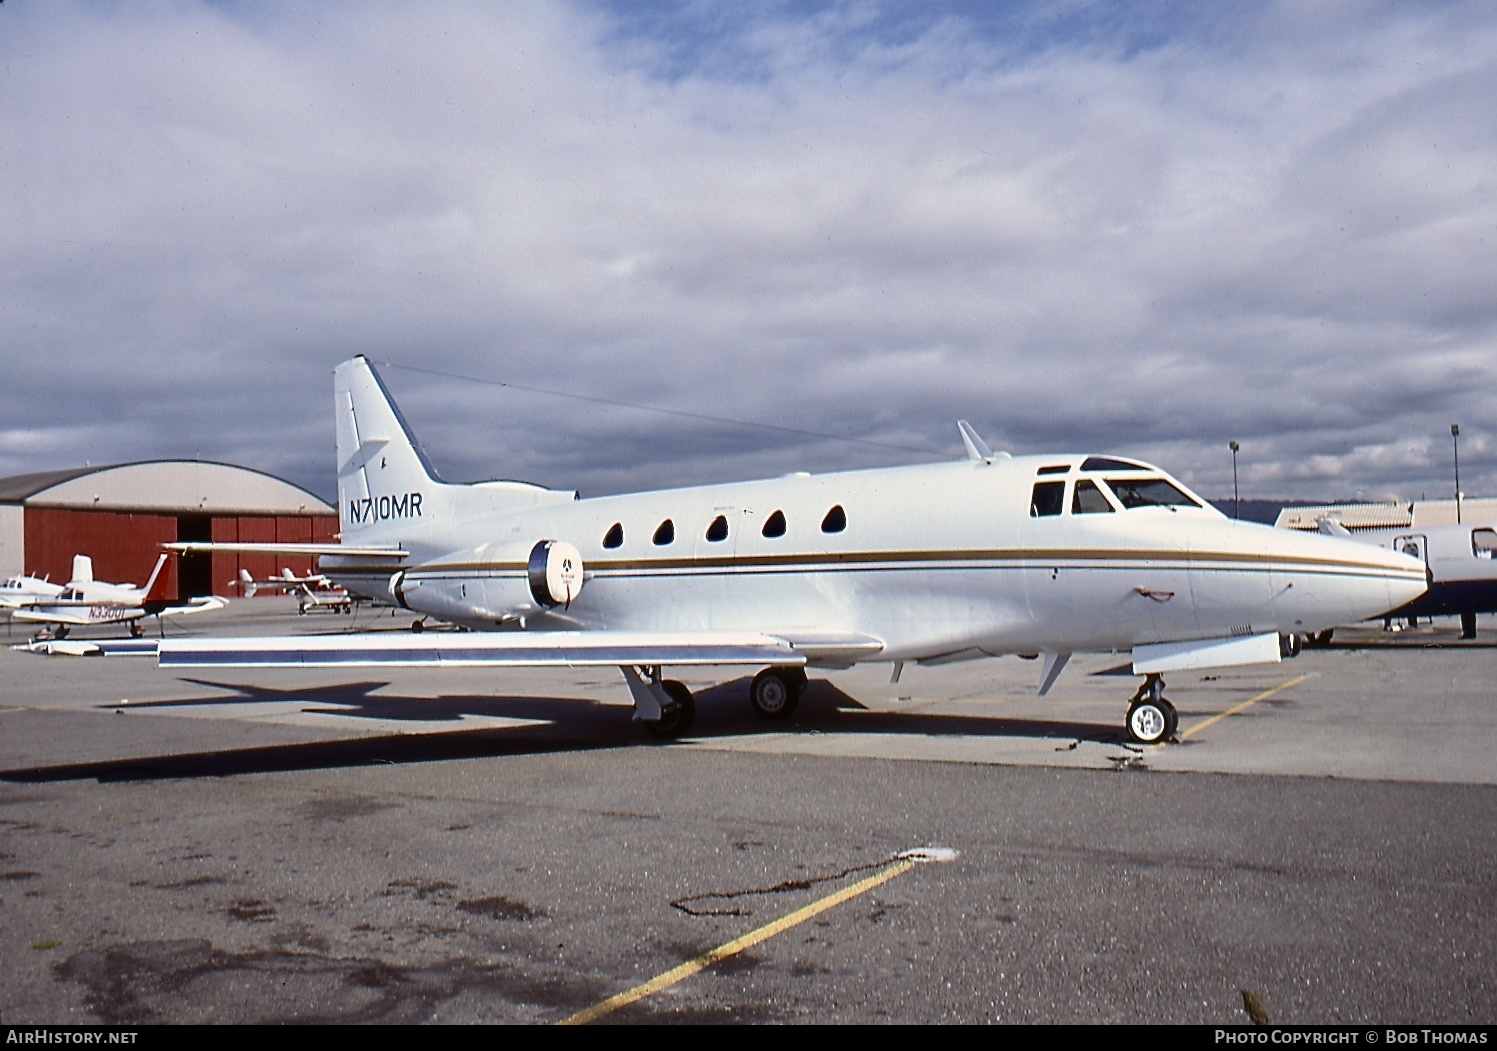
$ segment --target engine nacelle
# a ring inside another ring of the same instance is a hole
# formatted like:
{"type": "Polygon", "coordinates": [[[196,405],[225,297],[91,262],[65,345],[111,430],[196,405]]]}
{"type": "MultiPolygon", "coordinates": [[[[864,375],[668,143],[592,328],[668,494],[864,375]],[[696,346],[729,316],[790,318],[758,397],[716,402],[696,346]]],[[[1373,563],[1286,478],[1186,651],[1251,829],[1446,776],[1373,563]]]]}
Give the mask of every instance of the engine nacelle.
{"type": "Polygon", "coordinates": [[[559,607],[566,609],[581,591],[584,578],[582,557],[575,546],[564,541],[541,540],[528,549],[511,547],[502,555],[487,546],[392,575],[388,585],[390,594],[400,607],[451,622],[476,625],[514,620],[559,607]],[[471,566],[475,561],[508,568],[473,576],[456,566],[471,566]],[[443,570],[443,563],[455,564],[452,571],[443,570]]]}
{"type": "Polygon", "coordinates": [[[531,551],[528,563],[528,580],[531,593],[537,602],[548,607],[569,606],[580,591],[583,583],[583,563],[579,550],[573,545],[564,541],[542,540],[531,551]]]}

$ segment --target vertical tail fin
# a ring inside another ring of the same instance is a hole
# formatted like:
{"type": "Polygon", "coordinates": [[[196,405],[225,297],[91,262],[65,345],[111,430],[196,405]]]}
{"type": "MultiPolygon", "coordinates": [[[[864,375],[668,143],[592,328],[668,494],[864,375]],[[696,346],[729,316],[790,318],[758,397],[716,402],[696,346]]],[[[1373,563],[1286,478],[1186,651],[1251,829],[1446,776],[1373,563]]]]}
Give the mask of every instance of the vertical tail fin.
{"type": "Polygon", "coordinates": [[[73,560],[72,576],[69,584],[84,584],[93,582],[93,568],[91,556],[76,553],[73,560]]]}
{"type": "Polygon", "coordinates": [[[414,438],[406,422],[371,363],[361,355],[338,366],[334,375],[340,535],[342,543],[359,542],[375,543],[403,542],[419,527],[451,522],[467,517],[513,512],[576,499],[576,492],[555,491],[522,482],[489,482],[473,485],[443,483],[414,438]]]}
{"type": "Polygon", "coordinates": [[[362,355],[339,365],[335,372],[335,403],[340,533],[345,543],[356,534],[427,517],[432,509],[427,505],[431,491],[441,483],[372,365],[362,355]]]}
{"type": "Polygon", "coordinates": [[[141,591],[142,596],[149,596],[154,585],[162,569],[170,555],[166,553],[162,553],[159,558],[148,579],[141,591]]]}

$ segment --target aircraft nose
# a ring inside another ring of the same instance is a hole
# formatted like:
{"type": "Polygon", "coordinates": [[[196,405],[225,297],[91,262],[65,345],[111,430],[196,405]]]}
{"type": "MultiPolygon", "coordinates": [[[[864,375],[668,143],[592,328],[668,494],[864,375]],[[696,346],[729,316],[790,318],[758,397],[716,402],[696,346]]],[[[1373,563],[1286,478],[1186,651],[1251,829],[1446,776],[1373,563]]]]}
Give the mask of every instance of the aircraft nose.
{"type": "Polygon", "coordinates": [[[1396,551],[1354,541],[1341,541],[1343,545],[1362,550],[1342,549],[1343,556],[1347,558],[1352,572],[1363,572],[1368,583],[1368,602],[1381,607],[1366,614],[1363,619],[1379,616],[1407,605],[1423,594],[1429,586],[1429,571],[1421,559],[1396,551]],[[1358,563],[1368,568],[1359,570],[1358,563]]]}
{"type": "Polygon", "coordinates": [[[1295,631],[1313,632],[1351,624],[1385,615],[1417,599],[1429,587],[1425,566],[1421,560],[1362,541],[1311,534],[1290,537],[1281,553],[1288,558],[1281,565],[1283,576],[1276,576],[1275,606],[1295,631]]]}
{"type": "Polygon", "coordinates": [[[1432,582],[1432,573],[1422,560],[1405,554],[1389,551],[1397,561],[1396,571],[1409,576],[1400,575],[1397,579],[1390,581],[1389,589],[1391,595],[1395,596],[1395,605],[1388,608],[1394,609],[1412,602],[1425,593],[1432,582]]]}

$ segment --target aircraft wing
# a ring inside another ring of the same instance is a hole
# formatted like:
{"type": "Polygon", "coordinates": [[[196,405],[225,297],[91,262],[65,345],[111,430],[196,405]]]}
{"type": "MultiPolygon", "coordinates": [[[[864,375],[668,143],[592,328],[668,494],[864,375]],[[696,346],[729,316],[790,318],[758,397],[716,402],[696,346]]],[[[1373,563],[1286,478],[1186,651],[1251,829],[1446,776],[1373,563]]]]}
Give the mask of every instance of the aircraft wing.
{"type": "Polygon", "coordinates": [[[14,610],[12,617],[17,621],[74,626],[85,626],[120,623],[141,619],[148,616],[165,617],[222,609],[227,605],[227,600],[213,595],[191,599],[188,603],[177,605],[151,603],[135,606],[112,603],[38,603],[14,610]]]}
{"type": "Polygon", "coordinates": [[[26,622],[72,626],[83,626],[118,623],[139,619],[147,615],[147,611],[140,607],[105,604],[73,603],[39,603],[16,609],[12,615],[14,620],[26,622]]]}
{"type": "Polygon", "coordinates": [[[440,632],[268,637],[164,639],[158,643],[158,663],[164,667],[365,667],[369,666],[532,667],[743,665],[800,666],[808,657],[783,639],[761,634],[729,633],[646,633],[603,631],[512,632],[440,632]]]}

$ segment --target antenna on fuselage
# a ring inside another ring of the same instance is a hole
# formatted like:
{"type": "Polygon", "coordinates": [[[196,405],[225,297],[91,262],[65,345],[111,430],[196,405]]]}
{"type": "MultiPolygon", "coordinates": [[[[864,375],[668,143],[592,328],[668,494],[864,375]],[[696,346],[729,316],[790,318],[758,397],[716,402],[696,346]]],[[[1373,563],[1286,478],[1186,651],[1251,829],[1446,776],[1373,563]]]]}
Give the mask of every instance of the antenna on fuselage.
{"type": "Polygon", "coordinates": [[[994,452],[966,420],[959,420],[957,425],[962,437],[967,453],[968,459],[990,463],[997,459],[1006,459],[1011,458],[1011,454],[1004,452],[994,452]]]}

